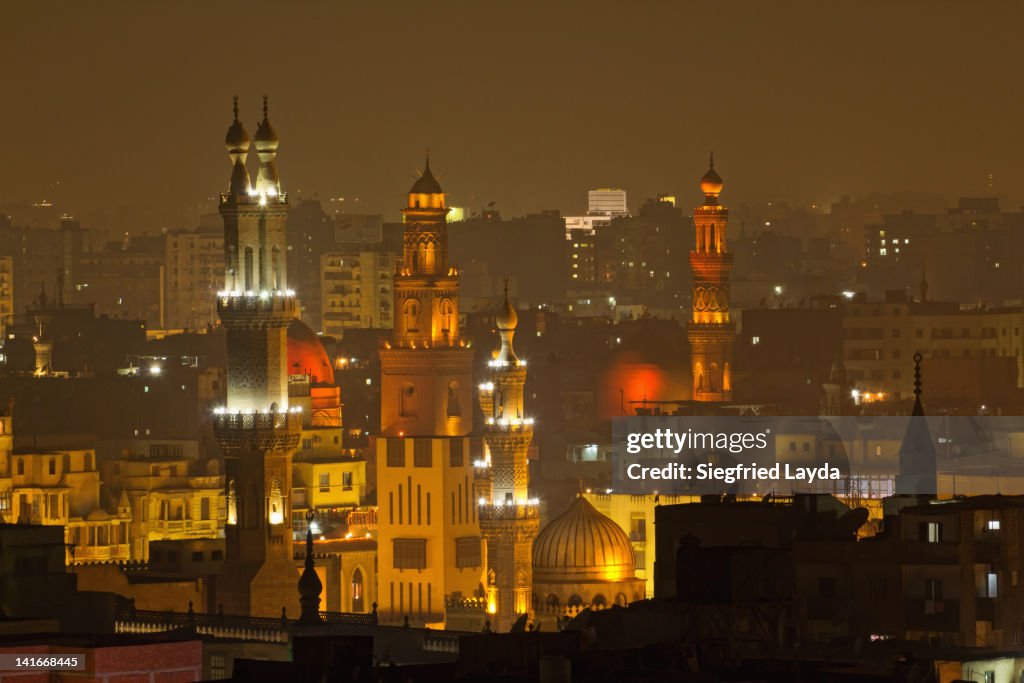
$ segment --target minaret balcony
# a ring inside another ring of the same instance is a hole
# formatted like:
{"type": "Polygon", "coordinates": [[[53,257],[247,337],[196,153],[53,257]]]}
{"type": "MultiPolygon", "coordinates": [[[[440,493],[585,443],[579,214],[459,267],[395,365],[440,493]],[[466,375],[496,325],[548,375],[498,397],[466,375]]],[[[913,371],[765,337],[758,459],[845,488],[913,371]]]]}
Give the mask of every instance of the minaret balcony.
{"type": "Polygon", "coordinates": [[[527,500],[522,500],[516,503],[509,503],[489,502],[482,497],[478,502],[478,517],[482,522],[491,521],[532,520],[539,520],[539,500],[535,498],[527,500]]]}
{"type": "Polygon", "coordinates": [[[217,312],[225,324],[266,321],[268,317],[272,319],[279,318],[284,322],[290,322],[299,307],[294,291],[290,290],[261,290],[257,291],[219,291],[217,297],[217,312]]]}
{"type": "Polygon", "coordinates": [[[487,418],[486,423],[486,430],[491,431],[516,432],[528,432],[532,433],[534,422],[534,418],[487,418]]]}
{"type": "Polygon", "coordinates": [[[221,447],[226,453],[231,452],[282,450],[297,448],[302,429],[302,411],[297,408],[291,408],[286,412],[265,412],[243,411],[231,412],[224,408],[219,408],[214,411],[214,432],[221,447]]]}

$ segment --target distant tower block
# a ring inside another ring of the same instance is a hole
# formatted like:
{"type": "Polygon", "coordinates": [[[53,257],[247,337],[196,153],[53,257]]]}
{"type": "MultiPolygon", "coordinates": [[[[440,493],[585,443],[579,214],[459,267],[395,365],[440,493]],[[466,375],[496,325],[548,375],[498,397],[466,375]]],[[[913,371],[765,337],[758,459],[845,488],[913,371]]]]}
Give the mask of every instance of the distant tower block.
{"type": "Polygon", "coordinates": [[[507,631],[520,616],[532,612],[532,548],[539,529],[538,502],[529,499],[528,452],[533,433],[533,421],[524,414],[524,385],[526,378],[526,362],[518,358],[513,347],[513,338],[519,317],[509,301],[506,282],[504,303],[494,319],[502,344],[490,362],[488,380],[479,386],[479,402],[485,421],[483,435],[490,461],[479,468],[489,479],[490,486],[479,505],[480,529],[487,543],[487,605],[492,627],[501,632],[507,631]]]}
{"type": "Polygon", "coordinates": [[[225,234],[225,288],[217,296],[217,309],[227,336],[227,405],[217,409],[213,428],[226,460],[229,511],[226,529],[227,555],[223,574],[214,592],[226,613],[279,617],[284,606],[291,615],[298,616],[298,597],[295,590],[295,569],[292,557],[291,500],[292,455],[300,439],[302,415],[288,408],[287,328],[299,309],[294,293],[287,289],[285,267],[285,223],[289,207],[273,162],[279,141],[269,121],[266,99],[255,143],[261,164],[256,188],[251,186],[245,163],[251,141],[239,119],[236,97],[233,120],[224,141],[232,166],[229,190],[219,196],[225,234]]]}
{"type": "Polygon", "coordinates": [[[699,183],[705,196],[704,202],[694,210],[695,248],[689,253],[693,281],[692,314],[687,330],[692,355],[693,400],[711,402],[729,401],[732,397],[732,359],[735,336],[735,323],[730,319],[729,304],[729,283],[733,260],[732,253],[727,250],[728,209],[717,202],[724,184],[714,167],[714,159],[712,154],[709,169],[699,183]]]}

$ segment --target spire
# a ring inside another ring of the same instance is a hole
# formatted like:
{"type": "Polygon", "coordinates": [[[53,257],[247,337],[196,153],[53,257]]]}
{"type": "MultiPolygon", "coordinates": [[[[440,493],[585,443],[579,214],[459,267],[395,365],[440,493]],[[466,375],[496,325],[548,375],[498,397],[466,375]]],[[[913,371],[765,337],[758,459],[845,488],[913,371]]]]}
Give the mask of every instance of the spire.
{"type": "Polygon", "coordinates": [[[913,358],[915,363],[914,378],[914,389],[915,401],[911,416],[924,416],[923,407],[921,401],[922,386],[921,377],[921,362],[923,358],[922,354],[918,351],[913,358]]]}
{"type": "Polygon", "coordinates": [[[423,171],[410,190],[409,194],[443,194],[443,191],[432,171],[430,167],[430,155],[429,148],[426,152],[425,162],[425,166],[423,171]]]}
{"type": "Polygon", "coordinates": [[[714,169],[714,153],[712,149],[710,152],[709,165],[709,169],[714,169]]]}
{"type": "Polygon", "coordinates": [[[238,116],[239,112],[238,103],[239,98],[238,95],[233,95],[233,123],[239,123],[239,119],[238,116]]]}
{"type": "Polygon", "coordinates": [[[225,146],[232,164],[232,171],[229,186],[230,193],[237,196],[243,196],[248,194],[250,187],[250,179],[245,164],[250,144],[250,137],[239,119],[238,95],[234,95],[233,100],[233,120],[225,136],[225,146]]]}
{"type": "Polygon", "coordinates": [[[263,97],[263,118],[254,137],[254,143],[260,163],[256,184],[256,192],[261,195],[274,197],[281,194],[280,181],[275,161],[279,142],[278,135],[269,120],[269,113],[268,96],[263,97]]]}
{"type": "Polygon", "coordinates": [[[306,512],[307,527],[305,565],[298,583],[298,588],[300,595],[301,614],[298,622],[304,624],[316,624],[321,622],[319,608],[321,601],[322,583],[315,570],[315,565],[313,557],[313,535],[311,526],[314,518],[314,513],[311,509],[306,512]]]}
{"type": "Polygon", "coordinates": [[[263,99],[263,122],[267,122],[269,118],[268,113],[268,96],[264,94],[263,99]]]}

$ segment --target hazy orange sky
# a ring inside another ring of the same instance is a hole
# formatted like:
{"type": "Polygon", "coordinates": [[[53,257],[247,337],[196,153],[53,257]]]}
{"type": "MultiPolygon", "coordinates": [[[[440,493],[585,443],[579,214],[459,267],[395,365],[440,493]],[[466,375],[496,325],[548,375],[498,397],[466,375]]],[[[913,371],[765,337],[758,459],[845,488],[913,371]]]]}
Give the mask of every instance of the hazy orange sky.
{"type": "Polygon", "coordinates": [[[480,207],[492,200],[507,214],[549,208],[581,211],[587,188],[612,185],[629,189],[632,204],[661,191],[695,199],[708,150],[714,149],[732,201],[781,197],[817,203],[876,190],[926,190],[950,194],[981,194],[991,172],[996,190],[1019,202],[1024,184],[1024,67],[1019,40],[1024,4],[1015,2],[521,2],[418,2],[95,2],[4,2],[0,59],[4,74],[0,122],[6,132],[0,167],[0,202],[48,196],[77,211],[120,205],[194,205],[226,186],[230,167],[222,146],[233,94],[240,94],[248,132],[255,133],[260,95],[271,95],[272,120],[282,139],[279,164],[285,189],[345,197],[352,210],[394,214],[428,147],[452,203],[480,207]]]}

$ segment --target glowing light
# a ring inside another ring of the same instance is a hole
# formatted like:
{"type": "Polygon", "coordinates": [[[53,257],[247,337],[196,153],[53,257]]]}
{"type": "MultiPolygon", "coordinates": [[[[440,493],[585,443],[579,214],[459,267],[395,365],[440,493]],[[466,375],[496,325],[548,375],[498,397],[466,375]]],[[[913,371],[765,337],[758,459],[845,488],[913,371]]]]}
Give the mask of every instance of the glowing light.
{"type": "Polygon", "coordinates": [[[842,296],[848,300],[853,299],[856,293],[852,291],[847,290],[842,292],[842,296]]]}
{"type": "Polygon", "coordinates": [[[353,537],[353,533],[352,532],[348,532],[345,536],[346,539],[350,539],[353,537]]]}
{"type": "Polygon", "coordinates": [[[149,369],[150,374],[155,376],[159,376],[162,372],[161,366],[157,365],[152,365],[149,369]]]}
{"type": "Polygon", "coordinates": [[[310,524],[309,528],[310,532],[316,535],[320,535],[321,531],[320,527],[317,521],[313,520],[310,524]]]}
{"type": "Polygon", "coordinates": [[[486,505],[486,500],[484,497],[480,497],[478,500],[478,505],[482,506],[485,505],[486,505]]]}
{"type": "Polygon", "coordinates": [[[267,204],[267,199],[266,195],[260,195],[259,201],[259,205],[262,206],[266,206],[267,204]]]}
{"type": "Polygon", "coordinates": [[[283,523],[283,514],[281,510],[272,510],[269,515],[269,523],[272,525],[278,525],[283,523]]]}
{"type": "Polygon", "coordinates": [[[365,534],[365,538],[371,538],[371,532],[366,532],[365,534]]]}
{"type": "Polygon", "coordinates": [[[777,296],[782,294],[784,290],[783,286],[777,284],[774,288],[774,292],[777,296]]]}
{"type": "Polygon", "coordinates": [[[474,461],[473,465],[478,468],[482,468],[489,467],[489,462],[484,459],[479,459],[474,461]]]}

